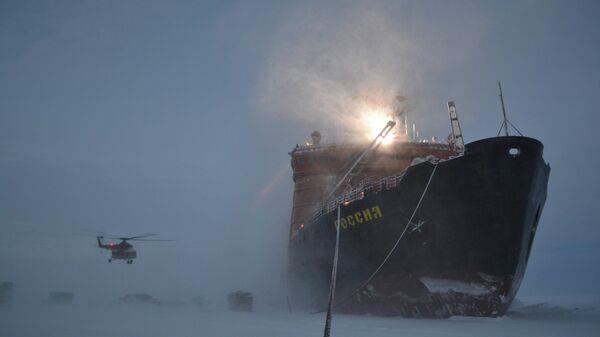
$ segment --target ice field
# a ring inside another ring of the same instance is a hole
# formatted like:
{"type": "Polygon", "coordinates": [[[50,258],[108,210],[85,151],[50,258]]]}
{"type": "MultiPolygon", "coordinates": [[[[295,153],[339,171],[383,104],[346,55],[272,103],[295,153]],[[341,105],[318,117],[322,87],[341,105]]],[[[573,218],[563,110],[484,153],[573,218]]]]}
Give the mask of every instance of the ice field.
{"type": "MultiPolygon", "coordinates": [[[[253,312],[231,312],[223,308],[197,307],[190,305],[173,306],[139,305],[115,305],[89,306],[78,304],[71,306],[22,306],[0,311],[0,337],[7,337],[72,337],[86,337],[111,335],[149,337],[167,336],[171,337],[202,336],[323,336],[324,314],[295,313],[259,307],[253,312]]],[[[600,310],[593,308],[597,303],[577,303],[573,301],[569,304],[555,302],[524,301],[523,307],[517,308],[509,317],[495,318],[478,318],[456,317],[444,320],[418,319],[405,319],[397,317],[384,317],[341,315],[333,315],[332,336],[358,337],[373,336],[409,336],[413,337],[426,336],[525,336],[529,337],[570,336],[600,336],[600,310]]]]}

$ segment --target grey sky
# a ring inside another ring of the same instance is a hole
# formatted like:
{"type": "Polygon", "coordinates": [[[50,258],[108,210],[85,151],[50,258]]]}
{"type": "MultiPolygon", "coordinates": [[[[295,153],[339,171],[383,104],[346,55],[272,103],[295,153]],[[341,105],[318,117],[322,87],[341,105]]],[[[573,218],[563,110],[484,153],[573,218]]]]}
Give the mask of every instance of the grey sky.
{"type": "MultiPolygon", "coordinates": [[[[360,82],[366,73],[355,73],[354,82],[335,82],[346,69],[359,69],[366,59],[396,55],[385,47],[398,41],[398,74],[397,89],[406,94],[416,110],[414,117],[423,135],[446,137],[449,125],[443,103],[454,98],[467,142],[495,135],[501,120],[495,80],[503,80],[509,117],[524,133],[545,143],[545,157],[552,167],[549,195],[522,290],[522,294],[573,294],[600,293],[600,233],[595,208],[600,202],[596,131],[600,122],[597,99],[600,95],[600,7],[595,1],[427,2],[416,1],[366,4],[344,1],[332,3],[256,2],[43,1],[3,1],[0,5],[0,263],[0,276],[43,292],[51,288],[92,289],[146,290],[161,289],[173,296],[187,296],[211,285],[223,291],[232,287],[264,288],[281,283],[291,200],[291,182],[287,152],[316,128],[331,133],[336,125],[312,110],[302,119],[292,113],[304,108],[286,97],[298,88],[278,66],[292,65],[315,75],[315,57],[289,49],[296,45],[314,47],[315,55],[326,45],[333,58],[319,65],[319,80],[333,81],[334,86],[360,82]],[[125,268],[108,266],[90,239],[73,234],[99,230],[118,234],[157,233],[178,243],[139,246],[140,262],[125,268]],[[278,86],[282,100],[273,102],[268,85],[276,80],[278,86]],[[366,39],[375,49],[364,48],[364,31],[386,33],[366,39]],[[178,286],[178,290],[166,290],[166,280],[178,286]],[[354,37],[348,44],[336,44],[343,39],[354,37]]],[[[297,97],[315,98],[310,90],[297,97]]],[[[383,64],[395,64],[388,58],[381,58],[383,64]]]]}

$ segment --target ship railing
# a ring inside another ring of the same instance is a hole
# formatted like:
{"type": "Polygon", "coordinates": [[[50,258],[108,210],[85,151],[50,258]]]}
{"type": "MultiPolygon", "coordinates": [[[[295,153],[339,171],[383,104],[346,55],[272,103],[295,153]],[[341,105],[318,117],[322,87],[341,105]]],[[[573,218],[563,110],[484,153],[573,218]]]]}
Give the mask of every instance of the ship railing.
{"type": "Polygon", "coordinates": [[[388,176],[378,179],[373,179],[372,177],[368,177],[360,181],[355,187],[348,190],[336,197],[320,203],[316,213],[314,215],[313,220],[336,209],[340,205],[346,205],[355,201],[363,199],[366,193],[378,193],[384,190],[388,190],[399,185],[400,182],[404,176],[406,171],[400,173],[388,176]]]}
{"type": "MultiPolygon", "coordinates": [[[[322,143],[317,145],[307,144],[303,145],[299,145],[295,148],[289,153],[290,155],[294,153],[302,153],[318,151],[323,150],[333,149],[348,148],[359,148],[364,145],[361,143],[337,143],[333,142],[331,143],[322,143]]],[[[443,143],[421,142],[411,141],[406,142],[397,142],[402,146],[407,147],[420,148],[424,148],[440,150],[451,150],[455,148],[452,145],[443,143]]]]}

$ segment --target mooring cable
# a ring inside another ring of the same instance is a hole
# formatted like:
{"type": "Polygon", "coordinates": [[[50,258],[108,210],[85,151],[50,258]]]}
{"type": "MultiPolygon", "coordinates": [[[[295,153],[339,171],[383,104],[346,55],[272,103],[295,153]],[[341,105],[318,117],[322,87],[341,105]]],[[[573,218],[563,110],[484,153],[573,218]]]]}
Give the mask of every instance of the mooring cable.
{"type": "MultiPolygon", "coordinates": [[[[426,185],[416,206],[410,218],[405,227],[396,241],[394,245],[381,263],[375,271],[358,287],[348,296],[337,305],[335,306],[338,307],[344,304],[349,301],[352,297],[366,286],[375,276],[382,268],[388,260],[395,250],[404,236],[419,208],[424,198],[434,175],[437,169],[438,163],[435,163],[432,171],[426,185]]],[[[335,254],[337,259],[337,251],[339,236],[337,241],[336,239],[336,252],[335,254]]],[[[339,222],[339,209],[338,211],[338,224],[339,222]]],[[[328,311],[328,315],[330,315],[329,310],[328,311]]],[[[335,267],[337,268],[337,264],[335,267]]],[[[339,233],[339,227],[338,230],[339,233]]]]}

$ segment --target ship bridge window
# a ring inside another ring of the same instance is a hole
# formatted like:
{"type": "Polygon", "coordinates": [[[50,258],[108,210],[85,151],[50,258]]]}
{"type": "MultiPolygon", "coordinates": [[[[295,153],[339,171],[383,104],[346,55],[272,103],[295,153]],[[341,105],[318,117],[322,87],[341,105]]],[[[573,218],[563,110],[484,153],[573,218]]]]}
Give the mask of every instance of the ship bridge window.
{"type": "Polygon", "coordinates": [[[520,153],[521,152],[519,148],[513,147],[508,150],[509,155],[513,156],[514,157],[518,156],[520,153]]]}

